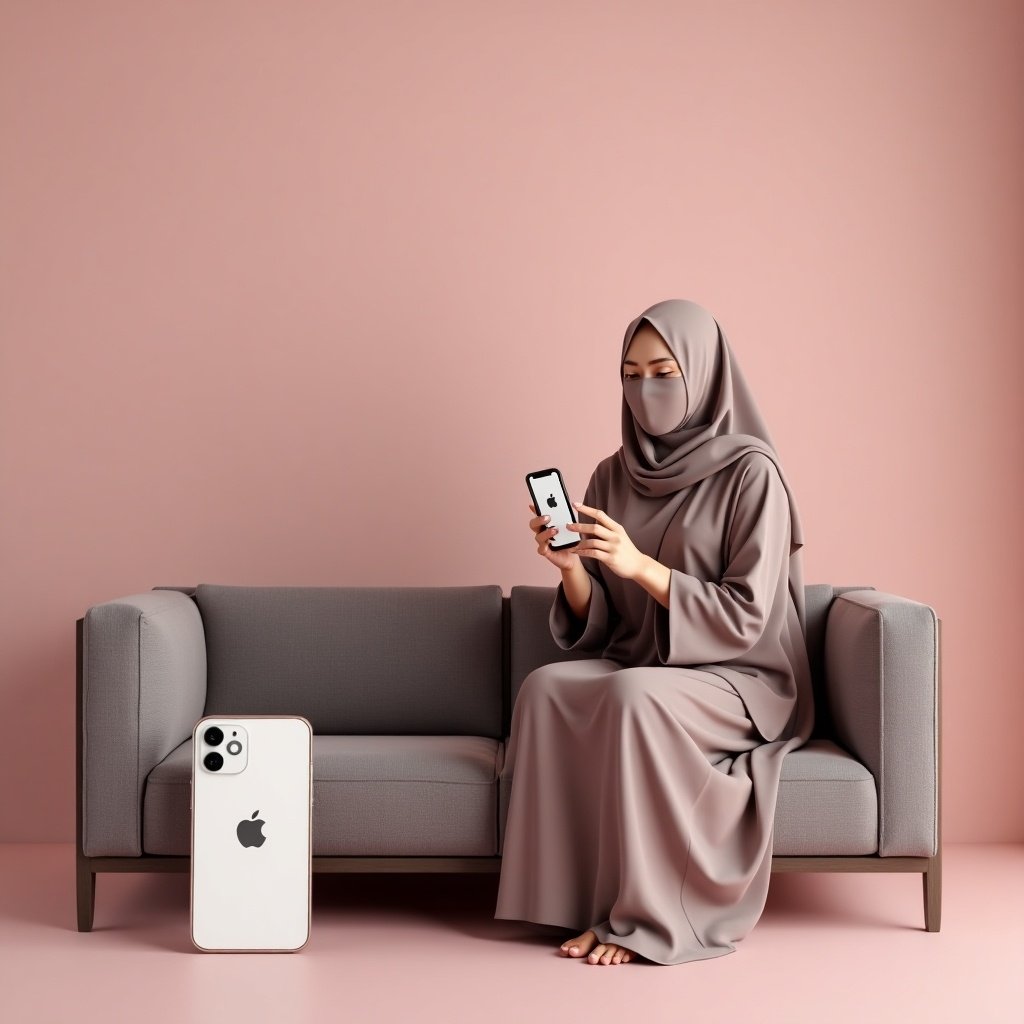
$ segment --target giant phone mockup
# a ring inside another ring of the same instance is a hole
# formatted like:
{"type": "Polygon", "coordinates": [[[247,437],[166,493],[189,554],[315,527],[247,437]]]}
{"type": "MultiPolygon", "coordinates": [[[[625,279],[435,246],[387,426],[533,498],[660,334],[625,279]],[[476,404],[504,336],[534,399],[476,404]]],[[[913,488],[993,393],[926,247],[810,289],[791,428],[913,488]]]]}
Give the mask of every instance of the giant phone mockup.
{"type": "Polygon", "coordinates": [[[193,946],[204,951],[299,951],[307,942],[310,934],[312,846],[312,726],[301,716],[213,715],[201,718],[193,729],[191,807],[190,927],[193,946]]]}

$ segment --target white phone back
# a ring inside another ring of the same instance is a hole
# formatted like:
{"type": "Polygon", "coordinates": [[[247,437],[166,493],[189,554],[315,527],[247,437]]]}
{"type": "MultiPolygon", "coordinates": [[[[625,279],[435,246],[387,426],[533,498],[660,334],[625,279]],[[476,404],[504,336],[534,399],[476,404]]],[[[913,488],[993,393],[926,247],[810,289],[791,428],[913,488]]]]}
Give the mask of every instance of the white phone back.
{"type": "Polygon", "coordinates": [[[300,716],[226,715],[202,717],[193,730],[190,928],[193,945],[204,951],[296,951],[306,944],[310,934],[312,846],[312,726],[300,716]],[[202,736],[211,725],[219,726],[227,738],[216,748],[223,753],[234,723],[247,733],[247,762],[237,775],[208,770],[201,762],[202,736]],[[263,821],[263,844],[244,846],[238,830],[240,825],[248,842],[259,841],[256,823],[263,821]]]}

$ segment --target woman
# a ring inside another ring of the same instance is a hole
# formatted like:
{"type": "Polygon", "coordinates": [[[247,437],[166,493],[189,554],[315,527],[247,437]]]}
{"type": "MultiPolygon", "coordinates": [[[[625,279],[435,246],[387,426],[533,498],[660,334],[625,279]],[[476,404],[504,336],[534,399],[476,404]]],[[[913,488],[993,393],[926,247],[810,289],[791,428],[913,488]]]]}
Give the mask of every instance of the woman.
{"type": "Polygon", "coordinates": [[[547,515],[529,519],[540,553],[562,571],[548,621],[558,646],[595,657],[541,665],[525,678],[516,699],[503,771],[511,780],[495,918],[522,919],[574,930],[559,952],[592,963],[625,963],[639,955],[663,965],[726,955],[754,926],[764,906],[771,870],[773,825],[782,759],[810,738],[814,703],[805,637],[802,535],[798,514],[772,441],[723,331],[708,310],[688,300],[667,300],[653,305],[627,326],[621,352],[622,447],[597,466],[578,509],[580,545],[570,551],[552,551],[547,515]]]}

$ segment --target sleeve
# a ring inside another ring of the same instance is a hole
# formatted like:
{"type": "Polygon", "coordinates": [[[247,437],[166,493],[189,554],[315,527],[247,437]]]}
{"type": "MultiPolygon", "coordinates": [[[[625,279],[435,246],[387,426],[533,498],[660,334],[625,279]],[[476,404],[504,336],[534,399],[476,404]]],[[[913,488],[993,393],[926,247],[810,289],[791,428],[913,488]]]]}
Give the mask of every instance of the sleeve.
{"type": "Polygon", "coordinates": [[[706,581],[672,567],[668,608],[655,601],[655,640],[660,663],[676,666],[718,663],[742,656],[758,642],[767,624],[783,566],[789,555],[791,528],[788,492],[773,462],[766,455],[752,460],[742,477],[727,542],[728,563],[721,581],[706,581]]]}
{"type": "MultiPolygon", "coordinates": [[[[570,606],[566,596],[563,581],[559,581],[549,615],[549,625],[554,640],[561,649],[600,653],[605,649],[610,631],[613,606],[595,559],[582,558],[581,562],[592,578],[591,596],[587,620],[581,624],[570,606]]],[[[583,503],[597,508],[596,469],[584,494],[583,503]]],[[[595,522],[593,518],[581,512],[578,517],[583,522],[595,522]]]]}

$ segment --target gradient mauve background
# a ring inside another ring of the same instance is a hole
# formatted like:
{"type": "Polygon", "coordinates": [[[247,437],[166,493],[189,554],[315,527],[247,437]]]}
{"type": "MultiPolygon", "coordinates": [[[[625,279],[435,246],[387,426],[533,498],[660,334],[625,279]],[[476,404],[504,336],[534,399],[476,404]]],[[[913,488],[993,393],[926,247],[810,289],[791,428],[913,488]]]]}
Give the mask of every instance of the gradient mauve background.
{"type": "Polygon", "coordinates": [[[1022,222],[1024,9],[1019,2],[545,3],[23,3],[0,7],[2,279],[0,607],[0,840],[73,840],[74,622],[91,604],[161,585],[196,584],[555,585],[558,575],[529,539],[525,472],[556,463],[578,497],[596,463],[619,445],[618,357],[624,326],[647,305],[667,297],[691,297],[715,312],[756,392],[794,486],[806,532],[806,582],[869,584],[932,604],[944,620],[944,838],[956,842],[1024,839],[1019,743],[1024,697],[1020,667],[1022,222]]]}

